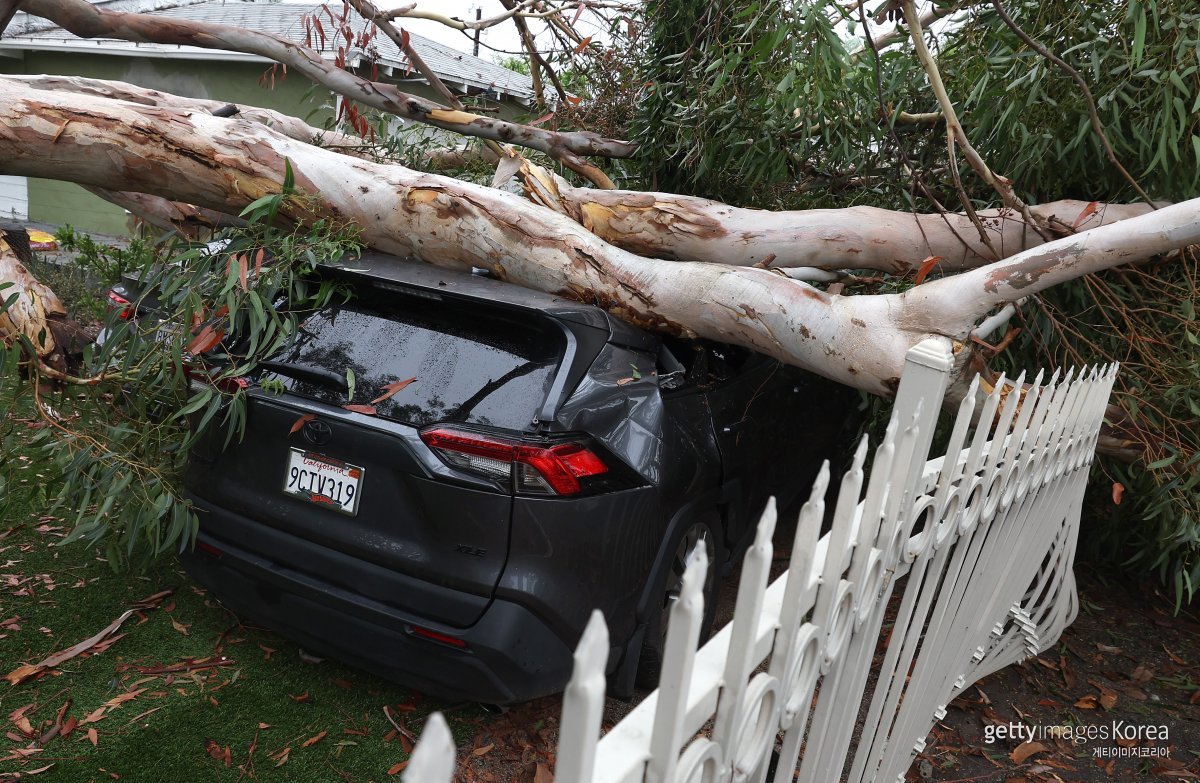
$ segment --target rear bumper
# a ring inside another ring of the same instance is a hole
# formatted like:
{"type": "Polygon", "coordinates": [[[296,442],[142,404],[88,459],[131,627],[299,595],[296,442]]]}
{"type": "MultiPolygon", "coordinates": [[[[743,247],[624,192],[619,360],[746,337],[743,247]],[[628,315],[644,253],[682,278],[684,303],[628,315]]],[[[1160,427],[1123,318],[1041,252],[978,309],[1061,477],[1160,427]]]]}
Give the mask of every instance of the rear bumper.
{"type": "Polygon", "coordinates": [[[449,627],[405,613],[285,567],[201,532],[195,549],[181,555],[188,572],[233,612],[277,630],[312,651],[326,654],[396,682],[442,698],[500,704],[518,703],[563,690],[572,670],[572,649],[529,610],[513,602],[494,600],[476,623],[465,629],[449,627]],[[463,648],[413,635],[414,625],[462,640],[463,648]]]}

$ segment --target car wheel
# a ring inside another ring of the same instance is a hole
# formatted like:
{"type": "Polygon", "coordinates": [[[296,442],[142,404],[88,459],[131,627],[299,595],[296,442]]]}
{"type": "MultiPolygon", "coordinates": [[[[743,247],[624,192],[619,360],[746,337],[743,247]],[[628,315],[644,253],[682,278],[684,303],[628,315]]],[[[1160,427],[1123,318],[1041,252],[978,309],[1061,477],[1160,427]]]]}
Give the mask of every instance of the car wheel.
{"type": "Polygon", "coordinates": [[[638,666],[636,681],[639,687],[649,689],[657,687],[663,667],[668,619],[672,607],[680,596],[684,573],[698,545],[702,545],[708,555],[709,565],[703,590],[705,603],[700,635],[701,644],[707,639],[714,619],[719,583],[720,564],[718,557],[720,542],[717,533],[720,524],[706,519],[690,523],[675,542],[648,619],[638,666]]]}

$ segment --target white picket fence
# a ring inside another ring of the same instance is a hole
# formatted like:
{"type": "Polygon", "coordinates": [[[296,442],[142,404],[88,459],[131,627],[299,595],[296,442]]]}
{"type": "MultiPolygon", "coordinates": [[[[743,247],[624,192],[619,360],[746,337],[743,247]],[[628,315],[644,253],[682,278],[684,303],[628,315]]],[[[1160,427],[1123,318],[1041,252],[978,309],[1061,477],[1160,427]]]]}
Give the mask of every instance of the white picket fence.
{"type": "MultiPolygon", "coordinates": [[[[1084,488],[1117,367],[1094,368],[1047,380],[1000,382],[985,395],[977,378],[959,406],[945,456],[927,460],[953,359],[946,341],[930,339],[910,350],[885,439],[875,452],[869,479],[864,479],[865,438],[841,484],[830,531],[819,537],[829,470],[823,469],[801,514],[787,571],[768,585],[776,511],[769,505],[742,568],[734,619],[697,652],[706,559],[699,549],[686,571],[682,594],[671,610],[664,672],[659,687],[601,739],[608,633],[601,613],[595,612],[576,650],[574,675],[564,696],[555,779],[558,783],[765,781],[777,749],[773,783],[900,782],[948,703],[975,680],[1048,648],[1077,614],[1077,602],[1072,567],[1084,488]]],[[[403,778],[408,783],[451,783],[456,750],[445,720],[432,715],[403,778]]]]}

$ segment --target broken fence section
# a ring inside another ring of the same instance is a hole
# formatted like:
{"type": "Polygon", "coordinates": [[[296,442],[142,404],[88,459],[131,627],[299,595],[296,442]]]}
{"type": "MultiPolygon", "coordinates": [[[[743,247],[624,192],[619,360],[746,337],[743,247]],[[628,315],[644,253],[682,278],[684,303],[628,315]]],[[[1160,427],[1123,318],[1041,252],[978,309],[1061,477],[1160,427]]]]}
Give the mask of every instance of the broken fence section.
{"type": "MultiPolygon", "coordinates": [[[[841,482],[830,531],[819,536],[829,475],[823,470],[800,517],[787,571],[768,585],[776,512],[769,504],[743,565],[733,621],[696,651],[703,610],[704,555],[698,551],[685,573],[683,593],[671,610],[665,670],[659,688],[601,738],[608,633],[600,612],[594,614],[577,648],[574,675],[564,695],[555,780],[559,783],[714,781],[899,782],[952,698],[985,675],[1049,648],[1078,612],[1072,567],[1083,495],[1116,366],[998,384],[984,394],[977,378],[958,408],[945,456],[927,460],[953,361],[947,341],[931,338],[910,350],[885,439],[876,449],[869,477],[865,476],[865,438],[841,482]]],[[[403,778],[409,783],[451,783],[455,750],[444,719],[433,715],[403,778]]]]}

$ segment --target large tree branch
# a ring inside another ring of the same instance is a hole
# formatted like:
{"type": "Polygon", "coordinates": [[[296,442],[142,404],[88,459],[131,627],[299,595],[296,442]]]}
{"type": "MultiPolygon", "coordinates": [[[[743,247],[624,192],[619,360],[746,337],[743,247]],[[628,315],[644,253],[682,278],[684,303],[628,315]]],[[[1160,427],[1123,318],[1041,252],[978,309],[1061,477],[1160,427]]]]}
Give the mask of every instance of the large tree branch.
{"type": "Polygon", "coordinates": [[[596,303],[623,318],[648,328],[739,343],[875,393],[889,393],[888,380],[899,375],[904,352],[915,337],[890,329],[890,319],[867,331],[853,324],[861,308],[769,271],[710,264],[689,264],[644,259],[607,244],[570,219],[506,192],[449,178],[343,156],[287,138],[256,123],[67,93],[45,92],[0,81],[0,172],[54,178],[100,187],[119,186],[234,214],[256,198],[281,191],[286,160],[290,161],[297,187],[310,196],[285,204],[281,217],[300,222],[322,217],[355,223],[364,242],[377,249],[453,268],[483,267],[519,285],[596,303]]]}
{"type": "MultiPolygon", "coordinates": [[[[977,267],[995,260],[965,214],[916,214],[863,206],[840,209],[773,211],[738,208],[720,202],[673,194],[616,190],[608,191],[576,187],[540,167],[526,166],[522,173],[523,184],[532,200],[568,215],[605,240],[640,255],[678,260],[714,262],[741,266],[765,265],[772,268],[809,267],[832,270],[867,269],[899,274],[915,271],[927,257],[940,256],[939,271],[950,272],[977,267]]],[[[1040,220],[1085,230],[1149,212],[1148,205],[1092,204],[1065,199],[1029,208],[1040,220]]],[[[980,219],[1001,258],[1043,243],[1011,209],[979,210],[980,219]]]]}
{"type": "MultiPolygon", "coordinates": [[[[907,349],[930,334],[944,334],[963,342],[976,322],[992,309],[1078,275],[1142,259],[1200,241],[1200,198],[1057,241],[971,272],[921,285],[903,294],[846,297],[830,295],[767,270],[713,264],[663,261],[639,257],[608,244],[566,216],[496,189],[345,156],[292,140],[257,123],[67,93],[42,92],[9,81],[0,83],[0,173],[57,178],[99,187],[120,186],[235,214],[253,199],[281,191],[286,160],[306,198],[286,201],[281,216],[299,223],[321,217],[355,223],[364,242],[378,249],[450,268],[483,267],[516,284],[598,304],[618,316],[651,329],[740,344],[833,379],[881,395],[893,391],[907,349]]],[[[973,349],[966,343],[958,358],[965,369],[973,349]]]]}
{"type": "MultiPolygon", "coordinates": [[[[209,113],[225,112],[231,104],[220,101],[180,96],[119,81],[98,79],[76,76],[3,74],[0,79],[20,83],[37,89],[65,91],[132,102],[150,106],[203,111],[209,113]]],[[[238,116],[244,119],[260,123],[294,139],[346,152],[363,146],[367,143],[359,137],[337,131],[321,129],[306,123],[298,118],[270,109],[239,104],[234,107],[238,116]]]]}
{"type": "Polygon", "coordinates": [[[393,86],[364,79],[334,66],[314,50],[281,37],[233,26],[167,18],[148,14],[110,12],[97,9],[85,0],[24,0],[22,7],[29,13],[49,19],[76,35],[85,38],[108,36],[124,40],[193,46],[255,54],[283,64],[304,76],[346,97],[385,112],[454,132],[523,146],[543,152],[584,174],[590,166],[580,156],[630,157],[635,149],[635,145],[585,132],[557,132],[447,108],[420,97],[405,93],[393,86]]]}
{"type": "MultiPolygon", "coordinates": [[[[832,270],[864,269],[901,274],[915,271],[928,256],[940,256],[939,271],[950,272],[974,268],[993,260],[986,247],[974,236],[971,221],[963,214],[917,214],[867,207],[777,212],[738,208],[719,202],[675,194],[601,190],[573,186],[542,168],[528,164],[523,178],[533,200],[571,217],[608,242],[639,255],[677,260],[713,262],[740,266],[763,264],[772,268],[809,267],[832,270]]],[[[222,102],[182,97],[120,82],[75,77],[3,75],[0,81],[37,88],[124,100],[148,106],[212,112],[226,106],[222,102]]],[[[1149,212],[1146,205],[1098,204],[1065,199],[1030,208],[1045,221],[1086,230],[1149,212]]],[[[238,118],[257,121],[296,140],[353,154],[366,143],[357,137],[318,129],[288,115],[255,107],[239,106],[238,118]]],[[[1038,245],[1042,241],[1010,209],[981,210],[980,214],[991,240],[1004,257],[1038,245]]],[[[196,216],[191,205],[149,202],[118,192],[111,200],[162,227],[182,219],[181,227],[211,223],[211,216],[196,216]]],[[[464,153],[452,151],[440,156],[454,159],[439,162],[451,167],[464,165],[464,153]]]]}
{"type": "Polygon", "coordinates": [[[1116,225],[1109,225],[1061,238],[995,263],[950,277],[928,282],[905,292],[911,327],[936,329],[937,324],[960,324],[976,319],[998,307],[1039,293],[1053,286],[1096,272],[1181,249],[1200,242],[1200,198],[1160,208],[1116,225]]]}

